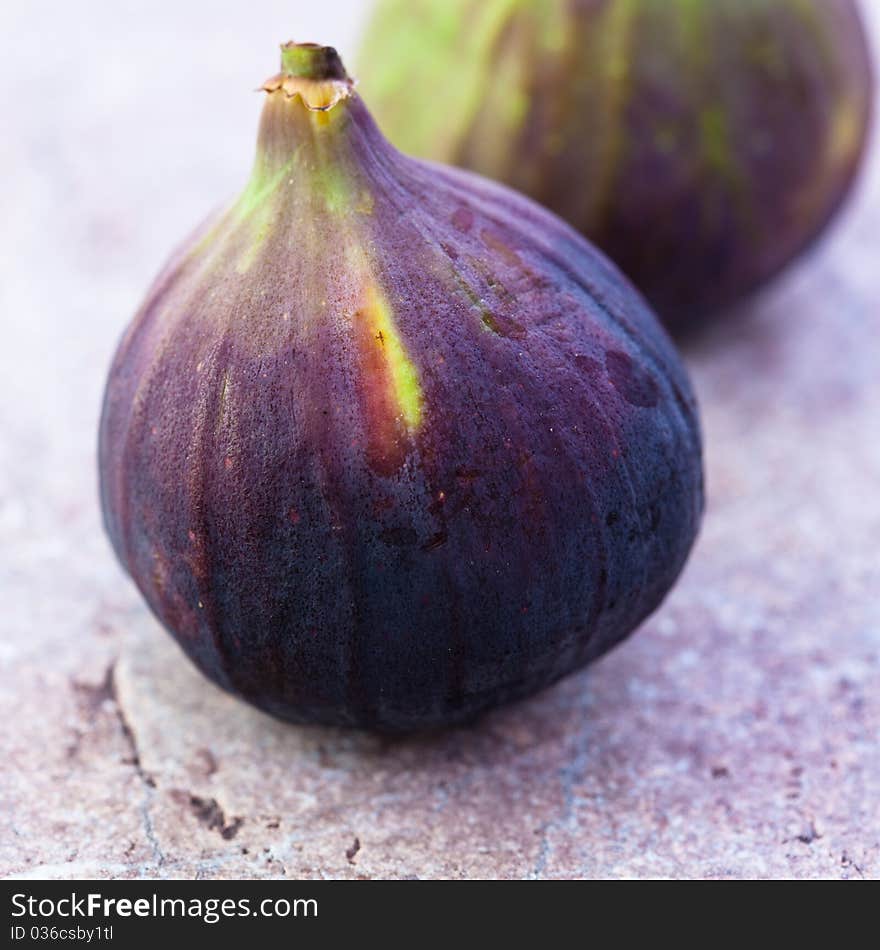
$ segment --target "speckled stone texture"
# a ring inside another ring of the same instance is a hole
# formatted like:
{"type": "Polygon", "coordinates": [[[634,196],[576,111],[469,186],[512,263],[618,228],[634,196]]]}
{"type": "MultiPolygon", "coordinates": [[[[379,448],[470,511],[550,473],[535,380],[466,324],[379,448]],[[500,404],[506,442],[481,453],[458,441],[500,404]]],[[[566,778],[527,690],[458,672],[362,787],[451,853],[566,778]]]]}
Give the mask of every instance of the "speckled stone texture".
{"type": "MultiPolygon", "coordinates": [[[[246,180],[259,104],[251,90],[274,66],[273,44],[290,35],[351,45],[358,20],[338,4],[303,15],[283,3],[262,3],[258,16],[231,3],[179,7],[146,21],[125,3],[58,9],[48,18],[36,7],[5,5],[2,30],[16,39],[1,65],[0,106],[12,129],[0,150],[5,226],[0,232],[0,379],[0,625],[0,873],[36,877],[880,877],[880,303],[880,145],[834,234],[752,306],[688,346],[686,354],[703,408],[709,502],[701,537],[680,585],[637,635],[599,663],[531,700],[489,715],[475,727],[429,738],[390,741],[354,733],[283,726],[221,693],[196,674],[148,612],[115,562],[101,528],[96,492],[95,437],[102,385],[113,346],[169,248],[222,197],[246,180]],[[64,75],[64,96],[45,77],[64,75]]],[[[880,11],[871,3],[874,37],[880,29],[880,11]]]]}

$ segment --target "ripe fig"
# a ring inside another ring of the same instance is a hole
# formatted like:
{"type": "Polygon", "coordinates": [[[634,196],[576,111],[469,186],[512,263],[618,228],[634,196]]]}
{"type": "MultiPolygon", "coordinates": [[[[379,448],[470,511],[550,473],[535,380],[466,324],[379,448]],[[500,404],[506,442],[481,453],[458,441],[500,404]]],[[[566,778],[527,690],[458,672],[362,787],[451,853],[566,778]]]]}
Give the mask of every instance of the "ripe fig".
{"type": "Polygon", "coordinates": [[[110,371],[100,429],[101,492],[106,526],[117,554],[155,613],[199,668],[219,685],[281,718],[400,731],[457,723],[499,703],[529,694],[606,652],[657,606],[682,568],[702,511],[701,449],[695,405],[686,374],[670,342],[643,301],[608,261],[554,215],[513,192],[471,174],[403,157],[383,139],[332,48],[289,44],[282,47],[282,72],[267,82],[253,174],[241,197],[172,256],[121,341],[110,371]]]}
{"type": "Polygon", "coordinates": [[[677,333],[694,327],[764,284],[822,233],[851,186],[865,145],[873,87],[865,35],[853,0],[480,0],[381,0],[364,41],[365,91],[386,136],[406,153],[460,165],[506,183],[554,210],[605,251],[645,294],[667,326],[677,333]],[[442,108],[418,108],[431,97],[442,99],[442,108]]]}

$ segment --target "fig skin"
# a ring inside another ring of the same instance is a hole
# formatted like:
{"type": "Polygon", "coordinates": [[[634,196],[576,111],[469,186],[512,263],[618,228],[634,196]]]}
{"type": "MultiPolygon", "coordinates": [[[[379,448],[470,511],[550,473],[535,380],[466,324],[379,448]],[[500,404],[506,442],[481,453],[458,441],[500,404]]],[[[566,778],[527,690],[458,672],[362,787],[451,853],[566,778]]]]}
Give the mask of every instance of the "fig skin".
{"type": "Polygon", "coordinates": [[[460,165],[510,185],[555,211],[606,252],[638,286],[673,333],[693,329],[751,293],[795,259],[824,230],[850,189],[866,144],[873,87],[866,37],[853,0],[512,0],[381,0],[363,42],[364,92],[385,135],[406,153],[460,165]],[[414,113],[413,105],[442,87],[443,107],[414,113]]]}
{"type": "Polygon", "coordinates": [[[157,616],[196,665],[217,684],[279,718],[400,732],[460,723],[493,706],[532,693],[602,654],[634,629],[659,604],[685,563],[702,515],[701,447],[694,397],[676,352],[646,305],[614,267],[563,222],[525,198],[469,173],[406,158],[388,145],[347,80],[285,74],[268,81],[253,177],[237,203],[197,233],[168,263],[121,341],[110,371],[100,428],[101,495],[106,527],[118,557],[157,616]]]}

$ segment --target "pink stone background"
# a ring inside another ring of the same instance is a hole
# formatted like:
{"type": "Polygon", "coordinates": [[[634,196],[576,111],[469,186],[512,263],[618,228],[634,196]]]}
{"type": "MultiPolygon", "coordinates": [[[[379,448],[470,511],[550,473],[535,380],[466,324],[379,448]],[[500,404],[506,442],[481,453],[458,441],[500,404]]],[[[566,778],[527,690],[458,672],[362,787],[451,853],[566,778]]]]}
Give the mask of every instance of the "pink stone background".
{"type": "MultiPolygon", "coordinates": [[[[115,342],[169,249],[216,204],[239,188],[248,174],[259,102],[252,89],[275,68],[275,43],[291,37],[331,42],[352,53],[363,5],[265,0],[258,6],[230,2],[4,4],[0,32],[12,40],[0,61],[0,179],[5,183],[0,234],[0,722],[0,874],[27,877],[880,877],[880,146],[875,147],[856,194],[826,240],[758,300],[685,351],[703,409],[709,502],[701,538],[680,584],[638,635],[590,669],[529,701],[487,716],[478,726],[429,739],[397,740],[280,725],[219,692],[186,664],[118,568],[102,532],[96,496],[95,435],[103,380],[115,342]]],[[[868,3],[873,35],[880,35],[880,4],[868,3]]]]}

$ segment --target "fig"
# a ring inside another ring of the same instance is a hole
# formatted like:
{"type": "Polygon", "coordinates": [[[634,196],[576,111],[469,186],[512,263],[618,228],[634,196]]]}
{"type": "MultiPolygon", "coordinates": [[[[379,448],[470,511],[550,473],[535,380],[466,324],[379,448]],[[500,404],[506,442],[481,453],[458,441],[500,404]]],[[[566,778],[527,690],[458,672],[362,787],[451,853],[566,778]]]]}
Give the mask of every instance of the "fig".
{"type": "Polygon", "coordinates": [[[267,81],[252,177],[239,198],[197,232],[166,264],[118,346],[107,382],[99,439],[101,494],[106,528],[118,557],[153,611],[198,668],[223,688],[284,719],[402,732],[464,722],[496,704],[527,695],[599,656],[633,630],[661,601],[684,564],[702,512],[701,444],[694,398],[678,354],[645,303],[613,266],[562,221],[522,196],[470,173],[403,157],[382,137],[333,49],[309,44],[284,44],[281,73],[267,81]]]}
{"type": "Polygon", "coordinates": [[[866,38],[853,0],[490,0],[382,0],[364,38],[365,90],[379,124],[394,145],[413,155],[457,164],[509,184],[559,214],[607,253],[647,297],[668,327],[677,333],[696,329],[716,314],[748,296],[798,256],[824,229],[850,188],[864,150],[873,88],[866,38]],[[418,108],[430,98],[442,99],[442,108],[418,108]]]}

